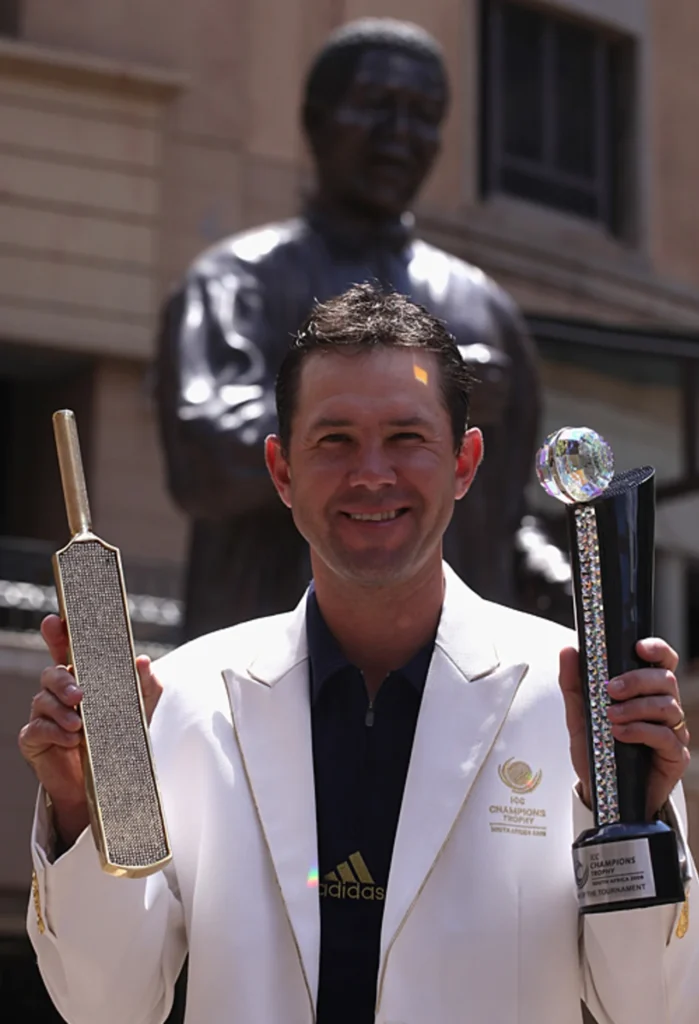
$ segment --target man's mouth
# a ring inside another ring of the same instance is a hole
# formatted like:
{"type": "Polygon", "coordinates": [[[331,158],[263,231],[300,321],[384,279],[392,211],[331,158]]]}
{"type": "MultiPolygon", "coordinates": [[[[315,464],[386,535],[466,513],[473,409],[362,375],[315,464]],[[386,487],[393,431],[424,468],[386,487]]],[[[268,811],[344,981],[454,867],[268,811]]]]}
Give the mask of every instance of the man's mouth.
{"type": "Polygon", "coordinates": [[[354,521],[371,522],[378,522],[394,520],[408,511],[407,508],[401,508],[388,511],[384,511],[372,513],[355,513],[343,512],[342,514],[354,521]]]}
{"type": "Polygon", "coordinates": [[[408,162],[390,159],[374,159],[371,164],[371,169],[374,173],[387,174],[393,176],[405,177],[412,173],[412,167],[408,162]]]}

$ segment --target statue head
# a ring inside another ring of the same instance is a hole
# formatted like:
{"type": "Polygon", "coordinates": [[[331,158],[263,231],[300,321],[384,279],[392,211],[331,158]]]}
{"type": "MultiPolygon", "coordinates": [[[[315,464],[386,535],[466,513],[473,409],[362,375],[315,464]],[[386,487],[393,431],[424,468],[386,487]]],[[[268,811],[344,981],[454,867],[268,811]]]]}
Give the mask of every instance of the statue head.
{"type": "Polygon", "coordinates": [[[316,162],[320,199],[366,218],[379,220],[399,216],[415,197],[433,165],[440,148],[440,129],[448,104],[448,79],[440,46],[427,32],[415,25],[390,19],[367,18],[345,25],[330,36],[310,68],[306,82],[302,116],[304,129],[316,162]]]}

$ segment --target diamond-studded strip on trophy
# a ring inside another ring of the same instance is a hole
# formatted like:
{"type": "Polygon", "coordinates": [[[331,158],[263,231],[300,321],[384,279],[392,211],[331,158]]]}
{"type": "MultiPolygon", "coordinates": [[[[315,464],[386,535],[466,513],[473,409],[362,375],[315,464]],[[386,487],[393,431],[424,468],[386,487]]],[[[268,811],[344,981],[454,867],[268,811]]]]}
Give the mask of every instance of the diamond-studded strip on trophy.
{"type": "Polygon", "coordinates": [[[595,509],[586,507],[575,509],[575,527],[580,566],[580,608],[584,630],[585,656],[587,671],[592,758],[591,772],[598,822],[603,825],[619,820],[618,789],[611,723],[607,715],[607,709],[611,702],[607,690],[609,675],[607,655],[604,608],[602,599],[599,548],[595,509]]]}
{"type": "Polygon", "coordinates": [[[115,876],[142,877],[161,869],[171,858],[170,848],[152,754],[136,666],[120,552],[92,533],[90,513],[74,414],[69,409],[54,413],[53,422],[67,512],[72,538],[68,545],[54,555],[53,563],[60,609],[67,627],[74,676],[84,695],[79,709],[83,720],[83,761],[92,832],[103,869],[115,876]]]}
{"type": "Polygon", "coordinates": [[[647,786],[652,754],[648,746],[615,742],[608,716],[608,680],[643,664],[634,650],[639,639],[653,635],[654,470],[647,466],[614,475],[612,448],[591,429],[565,427],[549,436],[537,455],[537,475],[546,492],[566,504],[574,583],[574,603],[585,704],[591,788],[595,826],[577,838],[572,849],[580,912],[585,913],[620,910],[684,901],[684,892],[676,834],[666,823],[647,820],[647,786]]]}

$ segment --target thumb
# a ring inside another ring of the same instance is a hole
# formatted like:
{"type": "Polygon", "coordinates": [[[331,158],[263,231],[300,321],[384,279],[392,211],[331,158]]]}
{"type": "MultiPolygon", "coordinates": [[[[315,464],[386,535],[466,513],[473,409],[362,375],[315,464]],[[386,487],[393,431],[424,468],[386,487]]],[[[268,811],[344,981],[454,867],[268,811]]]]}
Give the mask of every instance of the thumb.
{"type": "Polygon", "coordinates": [[[559,682],[564,700],[567,726],[572,736],[584,727],[585,719],[584,701],[578,653],[576,649],[568,646],[560,652],[559,671],[559,682]]]}
{"type": "Polygon", "coordinates": [[[143,655],[136,658],[136,663],[143,699],[147,719],[149,726],[156,707],[163,691],[163,687],[153,672],[150,657],[143,655]]]}
{"type": "Polygon", "coordinates": [[[42,637],[48,648],[51,658],[55,665],[67,665],[70,660],[68,646],[68,637],[66,624],[58,615],[52,614],[43,618],[40,628],[42,637]]]}

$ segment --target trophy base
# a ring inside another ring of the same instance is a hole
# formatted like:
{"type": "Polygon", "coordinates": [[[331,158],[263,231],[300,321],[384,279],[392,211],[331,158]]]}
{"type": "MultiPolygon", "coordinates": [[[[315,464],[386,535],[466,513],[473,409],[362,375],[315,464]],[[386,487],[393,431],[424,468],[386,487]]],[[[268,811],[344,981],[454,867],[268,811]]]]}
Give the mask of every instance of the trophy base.
{"type": "Polygon", "coordinates": [[[685,897],[675,832],[662,822],[631,824],[616,823],[584,831],[573,844],[573,854],[580,912],[584,914],[627,910],[683,902],[685,897]]]}

